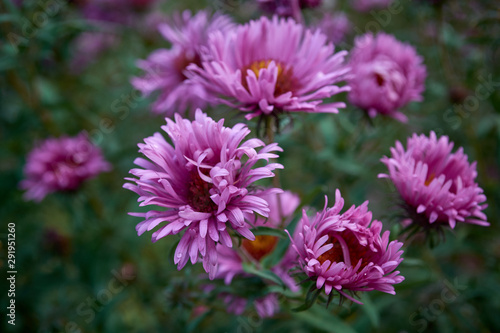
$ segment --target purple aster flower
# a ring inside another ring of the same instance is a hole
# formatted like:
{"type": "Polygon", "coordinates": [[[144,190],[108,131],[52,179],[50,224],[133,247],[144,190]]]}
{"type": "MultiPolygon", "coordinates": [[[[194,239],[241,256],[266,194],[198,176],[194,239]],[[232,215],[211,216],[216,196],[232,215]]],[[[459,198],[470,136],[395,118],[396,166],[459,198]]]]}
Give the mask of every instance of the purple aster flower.
{"type": "Polygon", "coordinates": [[[356,0],[352,2],[352,4],[353,8],[361,12],[367,12],[373,9],[385,8],[389,6],[393,1],[394,0],[356,0]]]}
{"type": "Polygon", "coordinates": [[[379,178],[390,178],[407,206],[410,217],[416,224],[424,226],[437,225],[449,225],[453,229],[457,222],[471,223],[483,226],[489,226],[486,215],[481,211],[487,207],[484,203],[487,199],[474,179],[477,177],[476,162],[469,164],[467,156],[460,147],[455,153],[451,153],[454,145],[447,136],[443,136],[438,139],[435,133],[431,132],[429,137],[415,134],[407,140],[407,149],[397,140],[395,148],[391,148],[391,158],[385,157],[381,160],[388,168],[390,174],[380,174],[379,178]]]}
{"type": "Polygon", "coordinates": [[[217,257],[216,244],[219,243],[227,247],[232,247],[231,231],[251,240],[255,239],[245,215],[255,213],[268,217],[269,210],[267,201],[255,195],[254,181],[274,176],[272,170],[283,166],[276,163],[269,163],[264,166],[253,168],[257,162],[278,156],[272,152],[281,150],[275,143],[265,146],[261,140],[256,139],[242,140],[251,132],[244,124],[238,124],[231,128],[223,126],[224,119],[216,122],[198,109],[193,122],[175,115],[175,121],[166,118],[167,124],[161,128],[170,136],[172,144],[167,143],[163,136],[158,133],[144,140],[145,144],[139,144],[140,152],[150,160],[139,158],[134,161],[140,167],[129,172],[138,178],[125,178],[135,184],[126,183],[124,187],[138,193],[141,206],[156,205],[165,210],[152,210],[145,213],[130,213],[132,215],[146,218],[135,227],[139,235],[163,224],[151,237],[154,242],[168,235],[184,232],[175,252],[174,262],[180,270],[190,258],[193,264],[198,261],[198,253],[202,256],[204,269],[209,273],[210,280],[214,278],[217,270],[217,257]]]}
{"type": "Polygon", "coordinates": [[[311,279],[315,280],[317,289],[324,289],[328,296],[333,289],[343,296],[357,303],[362,304],[348,294],[353,292],[377,290],[391,294],[395,294],[393,285],[405,280],[403,276],[399,275],[399,271],[394,271],[402,260],[400,248],[403,244],[397,241],[389,242],[389,231],[385,231],[381,237],[382,223],[376,220],[372,220],[372,214],[367,208],[368,201],[358,207],[352,206],[346,213],[340,214],[344,201],[337,189],[335,205],[331,208],[326,208],[327,202],[323,211],[311,219],[304,213],[292,240],[292,246],[299,255],[299,262],[305,272],[311,279]]]}
{"type": "Polygon", "coordinates": [[[329,13],[325,14],[316,26],[327,36],[328,40],[334,44],[338,44],[344,40],[345,36],[351,29],[351,24],[345,13],[340,12],[333,15],[329,13]]]}
{"type": "MultiPolygon", "coordinates": [[[[230,284],[235,275],[249,276],[243,270],[242,263],[249,260],[254,262],[258,262],[263,258],[272,253],[276,246],[278,241],[277,236],[267,235],[257,235],[254,240],[243,239],[241,251],[246,255],[243,258],[238,251],[218,244],[217,248],[219,265],[219,270],[216,277],[223,279],[226,284],[230,284]]],[[[291,221],[293,213],[300,203],[300,200],[298,196],[288,191],[281,193],[267,190],[257,194],[262,198],[269,203],[269,214],[267,219],[260,217],[255,220],[254,226],[264,226],[277,229],[286,226],[291,221]]],[[[295,264],[294,260],[295,256],[292,251],[289,251],[276,266],[270,269],[281,278],[287,287],[294,291],[299,290],[293,279],[289,276],[289,270],[295,264]]]]}
{"type": "Polygon", "coordinates": [[[378,113],[389,116],[406,123],[407,117],[397,110],[403,107],[411,101],[421,101],[426,73],[426,68],[422,63],[423,59],[418,55],[412,46],[399,42],[391,35],[380,33],[375,36],[369,33],[355,39],[355,46],[351,53],[350,65],[352,69],[352,74],[349,81],[351,88],[348,98],[351,103],[367,111],[370,117],[375,117],[378,113]]]}
{"type": "Polygon", "coordinates": [[[24,195],[25,200],[33,200],[39,203],[47,194],[58,191],[68,191],[77,189],[82,182],[97,175],[102,172],[110,170],[112,166],[104,160],[101,150],[92,144],[84,132],[75,137],[63,136],[59,138],[50,138],[43,141],[39,144],[28,154],[26,164],[24,170],[25,179],[21,181],[20,187],[26,191],[24,195]]]}
{"type": "Polygon", "coordinates": [[[219,32],[212,34],[209,40],[208,61],[202,61],[202,68],[195,65],[189,66],[192,81],[201,83],[210,93],[211,101],[224,103],[250,113],[247,118],[281,112],[301,111],[310,112],[338,112],[337,108],[346,106],[342,102],[322,104],[323,100],[341,92],[350,90],[347,86],[339,87],[334,84],[344,79],[348,69],[343,63],[346,51],[335,53],[333,44],[326,44],[326,36],[318,31],[312,32],[291,19],[279,19],[275,15],[270,21],[266,16],[238,27],[225,35],[219,32]]]}
{"type": "Polygon", "coordinates": [[[133,86],[147,96],[156,91],[160,94],[152,108],[155,113],[161,113],[169,116],[177,112],[184,113],[188,107],[192,110],[206,106],[207,97],[205,89],[199,84],[188,82],[185,72],[186,67],[190,64],[201,64],[202,50],[206,45],[209,34],[215,31],[227,31],[233,27],[231,20],[225,15],[216,14],[211,17],[207,11],[201,11],[192,16],[190,11],[185,11],[181,14],[175,15],[170,24],[160,24],[158,28],[163,37],[172,44],[172,48],[155,50],[146,60],[140,60],[137,65],[147,73],[143,76],[131,79],[133,86]]]}

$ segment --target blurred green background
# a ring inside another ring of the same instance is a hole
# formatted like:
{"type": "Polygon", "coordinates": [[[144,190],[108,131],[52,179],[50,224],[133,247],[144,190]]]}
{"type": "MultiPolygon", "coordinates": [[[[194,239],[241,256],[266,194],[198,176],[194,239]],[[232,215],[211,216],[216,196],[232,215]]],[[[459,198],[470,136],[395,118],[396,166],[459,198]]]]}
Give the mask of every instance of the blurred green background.
{"type": "MultiPolygon", "coordinates": [[[[345,11],[352,23],[352,29],[338,49],[350,49],[355,35],[379,29],[395,35],[398,39],[412,44],[424,58],[428,71],[423,102],[410,104],[404,111],[410,120],[407,125],[380,116],[369,122],[361,111],[349,106],[338,114],[297,114],[285,121],[276,139],[284,150],[279,159],[286,168],[279,173],[283,188],[298,193],[308,206],[322,208],[325,194],[333,200],[335,188],[341,189],[347,207],[368,200],[375,217],[396,235],[396,193],[386,180],[376,178],[386,168],[380,161],[397,139],[403,142],[414,132],[428,134],[431,130],[450,137],[456,147],[463,146],[471,161],[477,160],[478,182],[485,192],[489,206],[485,211],[492,226],[458,225],[455,230],[446,232],[446,241],[431,249],[420,238],[405,246],[404,262],[399,266],[405,281],[396,286],[396,296],[373,292],[363,295],[364,306],[347,303],[326,309],[318,305],[305,312],[296,313],[289,310],[299,304],[284,300],[281,313],[270,319],[260,319],[252,309],[239,316],[227,314],[223,303],[204,291],[207,280],[200,265],[188,266],[179,272],[173,264],[173,250],[179,238],[168,237],[152,245],[149,233],[138,238],[134,227],[141,219],[128,216],[127,212],[138,211],[137,196],[121,187],[138,154],[137,142],[159,130],[165,119],[150,112],[150,105],[154,98],[142,98],[129,83],[131,76],[142,74],[135,61],[144,58],[153,50],[170,46],[147,23],[152,13],[170,16],[174,11],[208,9],[222,11],[241,23],[261,15],[253,1],[233,0],[199,1],[158,1],[134,16],[130,24],[90,24],[81,17],[78,4],[61,1],[22,1],[21,8],[6,0],[0,1],[0,208],[0,265],[2,273],[0,297],[1,332],[390,332],[500,332],[500,209],[500,12],[497,1],[400,1],[401,13],[387,15],[379,10],[363,14],[354,11],[347,1],[324,1],[323,10],[304,12],[306,22],[313,23],[324,12],[345,11]],[[113,170],[85,183],[78,192],[49,194],[40,204],[23,201],[18,185],[27,154],[38,139],[65,134],[74,135],[85,129],[113,166],[113,170]],[[8,299],[6,236],[8,223],[16,223],[16,326],[9,325],[5,316],[8,299]],[[114,37],[116,43],[84,65],[73,63],[80,52],[75,47],[75,41],[83,32],[103,32],[114,37]],[[479,86],[488,87],[489,96],[479,98],[476,92],[479,86]]],[[[217,118],[225,117],[227,126],[245,120],[236,111],[221,107],[207,112],[217,118]]]]}

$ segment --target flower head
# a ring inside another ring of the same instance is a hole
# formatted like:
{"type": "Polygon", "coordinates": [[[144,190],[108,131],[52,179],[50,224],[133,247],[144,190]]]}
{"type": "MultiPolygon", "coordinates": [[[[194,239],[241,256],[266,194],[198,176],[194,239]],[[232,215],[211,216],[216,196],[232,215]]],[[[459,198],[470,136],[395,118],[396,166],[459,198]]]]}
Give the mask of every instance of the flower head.
{"type": "Polygon", "coordinates": [[[379,177],[387,177],[392,181],[405,203],[414,222],[424,226],[449,224],[450,228],[454,228],[457,222],[462,222],[488,226],[485,214],[481,211],[486,208],[486,196],[476,182],[476,162],[469,164],[467,155],[464,154],[461,146],[456,153],[451,153],[454,145],[447,136],[443,136],[438,139],[435,133],[431,132],[429,137],[415,134],[407,140],[407,149],[397,140],[395,148],[391,148],[391,158],[385,157],[381,160],[388,168],[390,174],[380,174],[379,177]]]}
{"type": "Polygon", "coordinates": [[[136,226],[139,235],[163,224],[152,236],[153,242],[168,235],[184,232],[175,252],[174,262],[180,270],[190,258],[193,265],[198,259],[198,253],[202,256],[204,267],[212,280],[217,270],[217,257],[216,244],[219,243],[227,247],[232,247],[231,231],[251,240],[255,238],[244,215],[256,213],[267,217],[269,212],[268,203],[260,197],[255,195],[256,190],[253,184],[257,180],[274,176],[272,170],[283,167],[276,163],[269,163],[261,167],[254,167],[257,162],[278,156],[271,152],[282,150],[275,144],[266,145],[259,139],[242,140],[251,132],[244,124],[238,124],[231,128],[223,126],[224,119],[216,122],[197,109],[194,122],[175,115],[175,121],[166,118],[167,125],[162,127],[171,139],[172,144],[167,143],[163,136],[158,133],[144,140],[145,144],[139,144],[140,151],[149,161],[141,157],[134,162],[140,167],[129,172],[138,178],[125,178],[135,184],[128,183],[123,186],[137,193],[142,206],[155,204],[166,210],[152,210],[146,213],[132,213],[132,215],[146,218],[136,226]]]}
{"type": "Polygon", "coordinates": [[[411,101],[418,101],[422,100],[421,94],[424,89],[424,83],[426,75],[426,68],[422,63],[422,59],[412,46],[399,42],[391,35],[380,33],[374,36],[370,33],[357,38],[351,54],[350,64],[352,71],[349,82],[352,89],[347,97],[351,103],[367,111],[370,117],[374,117],[378,114],[390,116],[402,122],[407,122],[407,117],[397,110],[403,107],[411,101]]]}
{"type": "Polygon", "coordinates": [[[336,190],[336,204],[331,208],[325,208],[313,218],[309,218],[305,213],[296,230],[292,242],[292,246],[299,255],[299,262],[306,274],[315,281],[318,289],[324,289],[328,296],[333,289],[354,302],[360,303],[346,292],[377,290],[395,295],[393,284],[399,283],[405,279],[395,270],[402,260],[400,249],[403,243],[396,241],[389,242],[389,231],[385,231],[381,237],[382,223],[376,220],[372,220],[372,215],[367,208],[368,201],[357,207],[353,206],[343,214],[339,214],[344,204],[339,190],[336,190]]]}
{"type": "Polygon", "coordinates": [[[101,150],[92,144],[84,132],[75,137],[63,136],[59,138],[50,138],[43,141],[29,153],[24,170],[25,179],[20,183],[20,187],[26,191],[23,197],[27,200],[33,200],[39,202],[48,194],[52,192],[74,190],[78,188],[82,182],[97,175],[102,172],[110,170],[112,166],[104,160],[101,150]]]}
{"type": "Polygon", "coordinates": [[[137,65],[147,73],[142,77],[136,77],[131,80],[133,86],[147,96],[156,91],[160,93],[152,109],[156,113],[162,113],[169,116],[177,112],[183,113],[188,107],[193,110],[205,106],[207,98],[205,89],[201,85],[188,81],[185,72],[186,67],[191,64],[201,64],[202,50],[206,43],[209,34],[215,31],[228,31],[232,26],[232,22],[227,16],[216,14],[211,17],[207,11],[201,11],[193,16],[190,11],[185,11],[181,14],[174,16],[170,24],[164,23],[159,25],[158,28],[163,37],[173,45],[170,49],[160,49],[155,51],[145,60],[140,60],[137,65]]]}
{"type": "Polygon", "coordinates": [[[270,113],[299,111],[312,112],[338,112],[337,107],[345,107],[344,103],[332,103],[322,104],[323,100],[343,91],[348,91],[348,87],[339,87],[334,85],[343,79],[349,69],[342,64],[346,51],[335,53],[333,45],[326,43],[326,37],[318,31],[312,32],[291,19],[279,19],[275,15],[271,20],[265,17],[238,27],[227,34],[216,32],[210,36],[206,60],[202,61],[202,67],[194,65],[189,66],[191,81],[201,83],[210,94],[211,102],[222,102],[250,113],[247,118],[270,113]]]}

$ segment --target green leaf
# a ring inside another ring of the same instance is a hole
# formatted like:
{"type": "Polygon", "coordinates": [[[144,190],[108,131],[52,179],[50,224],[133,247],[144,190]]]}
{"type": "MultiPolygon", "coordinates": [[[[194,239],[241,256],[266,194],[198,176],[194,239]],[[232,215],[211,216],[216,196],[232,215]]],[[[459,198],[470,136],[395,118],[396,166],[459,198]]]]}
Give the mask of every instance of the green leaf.
{"type": "Polygon", "coordinates": [[[268,235],[286,239],[289,236],[282,230],[264,226],[259,226],[257,227],[251,229],[251,230],[254,235],[268,235]]]}
{"type": "Polygon", "coordinates": [[[367,293],[364,293],[361,298],[362,303],[363,301],[363,306],[360,306],[364,311],[370,320],[373,326],[373,327],[378,328],[380,324],[380,318],[379,311],[370,298],[367,293]]]}
{"type": "Polygon", "coordinates": [[[17,22],[19,18],[17,15],[9,14],[0,14],[0,23],[13,22],[17,22]]]}
{"type": "Polygon", "coordinates": [[[198,327],[203,320],[208,317],[212,315],[213,315],[213,309],[209,309],[211,310],[207,311],[193,319],[190,320],[188,325],[187,326],[186,331],[189,333],[194,332],[198,327]]]}
{"type": "Polygon", "coordinates": [[[269,270],[260,270],[256,268],[253,264],[249,263],[242,263],[243,270],[248,273],[262,278],[273,282],[283,287],[284,288],[286,287],[284,283],[278,275],[277,275],[273,272],[269,270]]]}
{"type": "Polygon", "coordinates": [[[263,267],[272,267],[278,264],[279,262],[283,257],[286,253],[290,245],[290,240],[288,239],[280,239],[277,244],[274,250],[268,255],[266,255],[263,259],[262,257],[261,263],[263,267]]]}
{"type": "Polygon", "coordinates": [[[315,305],[308,311],[296,313],[295,316],[299,319],[316,328],[321,329],[327,332],[344,333],[356,333],[356,331],[348,325],[342,321],[339,317],[318,305],[315,305]]]}
{"type": "Polygon", "coordinates": [[[297,312],[299,312],[307,310],[313,305],[318,297],[322,291],[322,289],[317,289],[315,284],[312,284],[306,296],[306,298],[304,304],[296,308],[292,309],[292,311],[297,312]]]}

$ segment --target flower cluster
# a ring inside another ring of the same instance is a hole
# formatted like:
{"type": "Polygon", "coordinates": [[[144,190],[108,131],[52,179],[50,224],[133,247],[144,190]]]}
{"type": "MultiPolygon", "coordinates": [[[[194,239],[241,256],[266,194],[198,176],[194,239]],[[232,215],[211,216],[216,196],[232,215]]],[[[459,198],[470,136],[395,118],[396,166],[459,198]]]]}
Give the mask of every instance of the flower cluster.
{"type": "Polygon", "coordinates": [[[251,188],[254,182],[261,179],[274,176],[272,170],[283,167],[278,163],[269,163],[264,166],[253,168],[257,162],[278,157],[273,152],[282,150],[275,143],[266,145],[259,139],[242,140],[251,132],[244,124],[238,124],[231,128],[223,127],[224,120],[216,122],[198,109],[193,122],[176,115],[175,121],[166,117],[167,125],[162,127],[172,141],[170,145],[159,132],[144,140],[145,144],[139,144],[140,152],[150,160],[139,158],[134,162],[140,167],[130,171],[136,178],[126,178],[133,183],[128,183],[123,186],[137,193],[142,206],[155,205],[165,209],[132,214],[146,219],[136,226],[139,235],[167,222],[151,235],[154,242],[168,235],[184,232],[175,252],[174,262],[182,269],[190,258],[193,264],[198,261],[198,253],[203,257],[203,265],[211,279],[215,277],[218,263],[216,245],[219,243],[227,247],[232,247],[231,233],[235,233],[251,240],[256,240],[250,229],[251,225],[244,215],[256,213],[266,217],[269,213],[268,202],[255,194],[256,190],[251,188]]]}
{"type": "MultiPolygon", "coordinates": [[[[128,213],[142,219],[135,227],[139,236],[152,230],[152,242],[174,234],[179,240],[172,260],[180,271],[188,262],[201,263],[211,282],[204,292],[216,291],[216,297],[225,303],[230,313],[241,314],[252,304],[260,317],[271,317],[280,310],[280,293],[297,295],[303,291],[292,275],[293,270],[312,284],[306,302],[323,292],[331,299],[336,293],[358,304],[357,292],[376,290],[395,295],[394,286],[405,280],[397,269],[403,258],[402,242],[390,239],[390,234],[368,209],[368,201],[344,211],[344,200],[337,188],[334,205],[311,215],[293,216],[299,206],[311,204],[303,197],[282,189],[274,172],[284,166],[274,161],[282,150],[273,140],[280,127],[270,127],[272,118],[279,120],[284,114],[292,118],[294,113],[337,113],[346,106],[343,99],[365,111],[369,116],[384,115],[405,123],[409,118],[400,111],[411,102],[422,100],[427,70],[415,48],[386,33],[358,35],[351,51],[335,51],[335,44],[342,42],[352,25],[345,13],[323,14],[323,20],[304,25],[301,9],[321,7],[321,0],[256,0],[254,6],[274,13],[270,18],[264,16],[239,25],[228,16],[218,13],[183,11],[168,19],[161,16],[150,16],[169,48],[156,49],[147,58],[136,62],[143,74],[131,79],[131,84],[145,96],[154,95],[151,111],[165,116],[166,125],[160,126],[167,136],[157,132],[138,145],[140,157],[136,159],[123,187],[137,194],[140,207],[148,206],[141,212],[128,213]],[[222,104],[237,109],[248,121],[255,117],[266,120],[266,142],[251,134],[249,127],[242,122],[229,127],[209,113],[222,104]],[[233,287],[239,283],[252,284],[246,294],[233,287]],[[287,291],[278,290],[278,285],[287,287],[287,291]]],[[[462,148],[453,153],[453,144],[447,136],[439,137],[432,131],[429,136],[413,134],[407,141],[406,149],[398,140],[391,150],[391,156],[380,159],[389,170],[379,178],[389,178],[395,185],[408,215],[404,222],[427,228],[444,226],[454,228],[458,222],[489,226],[484,212],[486,197],[476,181],[476,162],[470,163],[462,148]]],[[[40,201],[50,192],[76,190],[83,181],[112,168],[84,133],[74,138],[65,136],[44,141],[29,154],[20,187],[26,191],[24,199],[40,201]]],[[[109,9],[119,6],[117,0],[79,2],[86,19],[113,27],[127,24],[133,11],[147,9],[155,0],[128,0],[116,12],[109,9]]],[[[75,38],[74,66],[80,68],[89,60],[117,43],[116,35],[88,32],[75,38]]],[[[391,0],[356,0],[352,6],[360,12],[389,5],[391,0]]]]}

